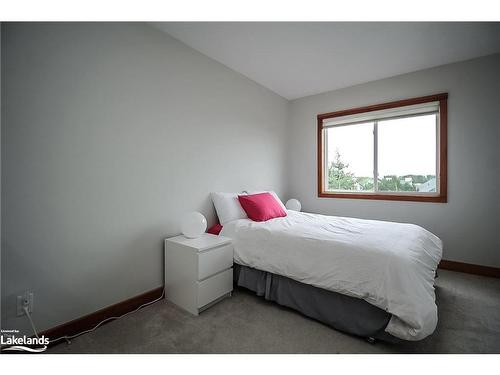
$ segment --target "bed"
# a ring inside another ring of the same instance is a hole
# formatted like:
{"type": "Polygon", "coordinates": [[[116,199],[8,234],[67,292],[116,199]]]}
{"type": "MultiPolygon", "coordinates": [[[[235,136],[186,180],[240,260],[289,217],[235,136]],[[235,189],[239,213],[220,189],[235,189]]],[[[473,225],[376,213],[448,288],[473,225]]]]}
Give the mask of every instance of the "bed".
{"type": "Polygon", "coordinates": [[[322,215],[288,210],[286,216],[262,222],[253,221],[247,218],[236,219],[225,223],[220,234],[232,238],[234,246],[234,281],[240,286],[247,288],[268,299],[299,311],[336,329],[360,336],[387,340],[396,339],[415,341],[423,339],[435,330],[437,323],[437,307],[435,302],[434,279],[436,270],[442,255],[441,239],[418,225],[322,215]]]}

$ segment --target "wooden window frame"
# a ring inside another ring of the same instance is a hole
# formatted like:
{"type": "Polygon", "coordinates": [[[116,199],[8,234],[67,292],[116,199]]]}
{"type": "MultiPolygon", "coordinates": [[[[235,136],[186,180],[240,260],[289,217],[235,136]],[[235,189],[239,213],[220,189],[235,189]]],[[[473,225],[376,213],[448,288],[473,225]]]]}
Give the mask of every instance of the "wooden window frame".
{"type": "Polygon", "coordinates": [[[321,114],[317,114],[317,173],[318,197],[323,198],[336,198],[359,199],[402,201],[430,202],[443,203],[447,203],[447,103],[448,93],[441,93],[439,94],[426,96],[361,107],[321,114]],[[360,193],[348,192],[328,191],[324,189],[324,157],[323,120],[344,116],[413,105],[427,103],[429,102],[439,102],[439,130],[438,134],[439,156],[439,161],[437,175],[439,176],[438,183],[439,190],[434,194],[422,194],[382,192],[366,192],[360,193]]]}

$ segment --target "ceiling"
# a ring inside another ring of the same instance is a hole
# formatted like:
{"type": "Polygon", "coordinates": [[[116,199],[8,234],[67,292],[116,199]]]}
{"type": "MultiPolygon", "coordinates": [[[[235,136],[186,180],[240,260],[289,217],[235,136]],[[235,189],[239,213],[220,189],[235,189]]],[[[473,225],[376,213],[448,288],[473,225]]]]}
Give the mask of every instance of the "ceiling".
{"type": "Polygon", "coordinates": [[[193,48],[288,99],[293,99],[450,63],[500,52],[500,23],[458,23],[444,22],[434,23],[426,22],[410,23],[362,22],[296,23],[253,23],[191,22],[179,23],[161,22],[152,24],[193,48]]]}

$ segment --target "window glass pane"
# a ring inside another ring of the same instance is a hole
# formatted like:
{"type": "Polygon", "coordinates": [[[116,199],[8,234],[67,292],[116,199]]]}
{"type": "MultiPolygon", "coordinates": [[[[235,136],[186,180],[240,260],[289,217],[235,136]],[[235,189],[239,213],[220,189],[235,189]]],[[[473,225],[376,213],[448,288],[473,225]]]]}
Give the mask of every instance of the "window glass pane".
{"type": "Polygon", "coordinates": [[[326,148],[327,150],[326,180],[327,190],[354,191],[373,191],[373,169],[374,165],[373,134],[373,122],[368,123],[333,127],[325,129],[327,140],[326,148]]]}
{"type": "Polygon", "coordinates": [[[436,114],[428,115],[380,121],[378,123],[378,190],[392,192],[436,192],[436,114]]]}

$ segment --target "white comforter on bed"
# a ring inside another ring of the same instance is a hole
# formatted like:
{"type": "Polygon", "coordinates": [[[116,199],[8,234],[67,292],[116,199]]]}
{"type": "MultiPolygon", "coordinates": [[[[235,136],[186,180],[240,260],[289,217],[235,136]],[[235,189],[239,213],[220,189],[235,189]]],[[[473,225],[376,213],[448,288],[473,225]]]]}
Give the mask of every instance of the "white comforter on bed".
{"type": "Polygon", "coordinates": [[[386,329],[388,333],[405,340],[420,340],[434,332],[437,322],[437,307],[435,303],[434,282],[435,271],[442,255],[442,244],[440,239],[418,225],[321,215],[288,211],[288,216],[263,222],[255,222],[248,219],[235,220],[225,225],[220,235],[232,238],[234,245],[234,258],[236,263],[280,275],[321,288],[363,299],[393,315],[386,329]]]}

